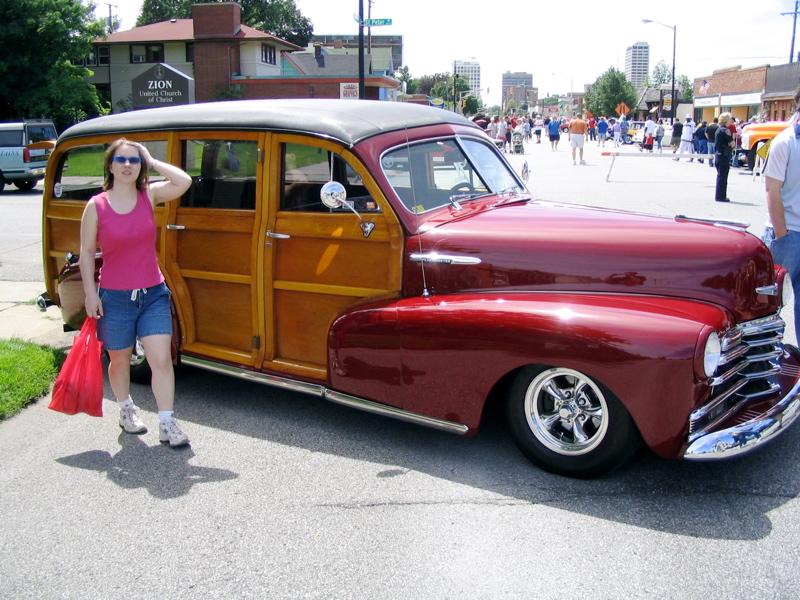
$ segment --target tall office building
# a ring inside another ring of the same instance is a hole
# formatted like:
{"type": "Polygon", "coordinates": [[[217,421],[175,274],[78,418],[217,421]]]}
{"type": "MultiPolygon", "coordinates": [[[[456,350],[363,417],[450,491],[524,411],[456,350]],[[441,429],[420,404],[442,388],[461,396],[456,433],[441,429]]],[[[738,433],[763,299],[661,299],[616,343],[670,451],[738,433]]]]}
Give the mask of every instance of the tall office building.
{"type": "MultiPolygon", "coordinates": [[[[514,72],[506,71],[502,76],[502,106],[506,107],[509,101],[518,97],[519,93],[517,90],[511,91],[514,88],[532,89],[532,74],[521,72],[514,72]]],[[[538,89],[537,94],[538,97],[538,89]]]]}
{"type": "Polygon", "coordinates": [[[456,60],[454,63],[454,72],[456,75],[468,77],[471,92],[476,98],[481,99],[481,76],[480,63],[473,61],[462,61],[456,60]]]}
{"type": "Polygon", "coordinates": [[[649,72],[649,43],[645,42],[637,42],[626,49],[625,62],[625,71],[626,77],[633,85],[637,89],[643,87],[649,72]]]}

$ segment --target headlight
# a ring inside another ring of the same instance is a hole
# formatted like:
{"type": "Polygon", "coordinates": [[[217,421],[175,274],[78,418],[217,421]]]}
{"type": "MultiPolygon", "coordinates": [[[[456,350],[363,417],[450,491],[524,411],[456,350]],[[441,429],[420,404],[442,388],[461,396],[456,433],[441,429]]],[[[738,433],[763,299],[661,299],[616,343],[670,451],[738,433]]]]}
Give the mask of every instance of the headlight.
{"type": "Polygon", "coordinates": [[[709,335],[706,342],[703,356],[704,372],[707,377],[711,377],[715,374],[721,358],[721,346],[718,334],[713,330],[709,335]]]}
{"type": "Polygon", "coordinates": [[[791,305],[792,298],[793,292],[790,278],[787,274],[780,283],[781,285],[781,308],[791,305]]]}

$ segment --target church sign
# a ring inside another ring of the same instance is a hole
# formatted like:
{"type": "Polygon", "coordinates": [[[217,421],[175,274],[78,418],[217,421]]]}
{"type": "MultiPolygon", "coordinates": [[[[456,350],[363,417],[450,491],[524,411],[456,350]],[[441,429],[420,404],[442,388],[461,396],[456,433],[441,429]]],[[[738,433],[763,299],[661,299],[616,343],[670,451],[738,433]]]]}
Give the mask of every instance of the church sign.
{"type": "Polygon", "coordinates": [[[132,103],[134,109],[153,108],[162,106],[183,105],[195,102],[195,92],[194,79],[166,64],[160,62],[132,80],[132,103]]]}

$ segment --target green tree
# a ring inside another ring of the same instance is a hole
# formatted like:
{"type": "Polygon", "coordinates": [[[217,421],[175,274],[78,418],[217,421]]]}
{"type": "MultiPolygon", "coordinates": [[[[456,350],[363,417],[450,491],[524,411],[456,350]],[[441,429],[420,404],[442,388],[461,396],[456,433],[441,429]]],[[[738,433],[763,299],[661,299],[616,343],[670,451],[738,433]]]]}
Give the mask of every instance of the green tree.
{"type": "Polygon", "coordinates": [[[449,76],[447,73],[439,73],[432,75],[427,75],[411,80],[415,83],[416,93],[421,94],[432,95],[432,91],[435,86],[442,81],[446,81],[449,76]]]}
{"type": "Polygon", "coordinates": [[[693,103],[693,82],[685,75],[676,76],[676,90],[680,90],[681,103],[693,103]]]}
{"type": "Polygon", "coordinates": [[[465,106],[463,110],[463,115],[474,115],[479,113],[480,107],[479,103],[478,98],[473,95],[470,95],[465,98],[465,106]]]}
{"type": "Polygon", "coordinates": [[[651,81],[652,85],[657,86],[671,83],[672,79],[672,69],[662,60],[653,67],[651,81]]]}
{"type": "Polygon", "coordinates": [[[69,61],[89,56],[92,40],[104,34],[104,22],[93,17],[93,7],[78,0],[6,0],[3,4],[2,26],[0,30],[0,43],[4,50],[0,65],[0,120],[17,120],[23,118],[53,118],[59,130],[87,117],[96,116],[103,111],[96,89],[84,79],[92,73],[88,69],[74,65],[69,61]]]}
{"type": "MultiPolygon", "coordinates": [[[[294,0],[238,0],[242,7],[241,19],[244,24],[276,36],[297,45],[305,47],[309,42],[313,34],[313,23],[297,9],[294,0]]],[[[140,26],[176,18],[191,18],[193,0],[144,0],[136,26],[140,26]]],[[[207,0],[213,2],[226,0],[207,0]]]]}
{"type": "Polygon", "coordinates": [[[621,103],[625,103],[632,111],[635,107],[637,96],[636,91],[633,86],[626,78],[623,72],[612,67],[599,77],[586,95],[585,100],[586,109],[597,115],[617,115],[616,107],[621,103]]]}
{"type": "Polygon", "coordinates": [[[430,95],[445,99],[451,108],[454,101],[458,100],[462,92],[467,92],[470,90],[467,78],[462,76],[455,76],[455,79],[452,75],[444,74],[439,74],[436,76],[443,76],[435,84],[432,88],[430,95]]]}

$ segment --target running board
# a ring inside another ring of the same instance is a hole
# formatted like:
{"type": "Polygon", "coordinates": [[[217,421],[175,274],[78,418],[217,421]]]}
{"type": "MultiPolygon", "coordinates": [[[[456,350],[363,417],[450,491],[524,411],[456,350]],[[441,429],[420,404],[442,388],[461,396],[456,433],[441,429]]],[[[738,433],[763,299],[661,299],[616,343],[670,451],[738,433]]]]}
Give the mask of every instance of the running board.
{"type": "Polygon", "coordinates": [[[180,359],[181,363],[211,371],[275,387],[317,396],[329,401],[367,412],[451,433],[462,435],[468,433],[469,427],[463,424],[451,422],[418,414],[328,389],[323,386],[294,380],[263,373],[251,371],[190,356],[181,355],[180,359]]]}

